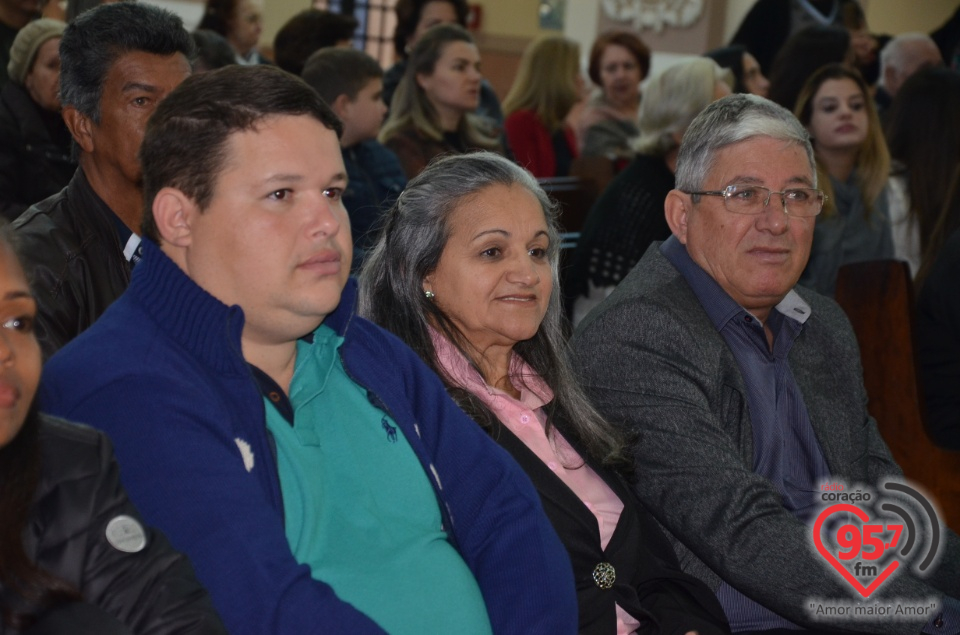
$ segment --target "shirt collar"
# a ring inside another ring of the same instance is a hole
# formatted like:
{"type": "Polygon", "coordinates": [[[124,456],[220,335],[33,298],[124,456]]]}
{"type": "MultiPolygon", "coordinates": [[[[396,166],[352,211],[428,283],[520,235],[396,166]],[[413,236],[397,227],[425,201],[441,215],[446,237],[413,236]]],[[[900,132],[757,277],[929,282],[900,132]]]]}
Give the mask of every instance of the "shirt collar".
{"type": "Polygon", "coordinates": [[[343,343],[344,338],[322,323],[310,336],[302,338],[297,342],[297,355],[293,378],[291,382],[290,398],[293,403],[301,404],[324,392],[327,383],[338,361],[338,350],[343,343]]]}
{"type": "MultiPolygon", "coordinates": [[[[749,312],[732,299],[722,287],[703,269],[691,258],[685,246],[675,236],[671,236],[659,246],[661,253],[680,273],[688,283],[716,329],[720,331],[733,318],[743,312],[749,312]]],[[[792,288],[787,294],[774,308],[782,315],[800,324],[804,324],[811,314],[811,308],[792,288]]]]}
{"type": "Polygon", "coordinates": [[[260,62],[257,49],[254,48],[249,51],[247,55],[243,55],[236,51],[235,57],[236,63],[240,65],[256,65],[260,62]]]}
{"type": "Polygon", "coordinates": [[[783,315],[796,321],[801,324],[804,324],[810,316],[812,312],[810,305],[800,297],[800,296],[795,290],[791,289],[787,295],[774,308],[783,315]]]}
{"type": "Polygon", "coordinates": [[[111,220],[114,222],[114,225],[118,235],[119,243],[122,245],[126,245],[132,235],[135,235],[119,217],[114,213],[111,220]]]}

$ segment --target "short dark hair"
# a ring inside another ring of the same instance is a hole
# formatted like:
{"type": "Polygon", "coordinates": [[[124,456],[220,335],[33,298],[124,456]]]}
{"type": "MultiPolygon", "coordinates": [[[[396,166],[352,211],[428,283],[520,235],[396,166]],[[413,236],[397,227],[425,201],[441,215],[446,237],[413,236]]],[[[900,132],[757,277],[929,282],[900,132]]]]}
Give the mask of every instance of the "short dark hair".
{"type": "Polygon", "coordinates": [[[60,76],[60,95],[63,106],[71,106],[98,124],[100,119],[100,105],[105,79],[116,60],[128,52],[143,52],[164,56],[180,53],[191,61],[195,50],[192,38],[184,28],[182,20],[173,13],[155,6],[133,2],[120,2],[98,6],[80,15],[66,28],[60,44],[61,67],[60,76]]]}
{"type": "Polygon", "coordinates": [[[153,200],[160,189],[173,186],[189,197],[203,210],[208,206],[213,196],[216,179],[227,157],[227,144],[231,134],[253,129],[265,118],[276,115],[310,116],[340,135],[342,126],[336,116],[316,92],[300,79],[270,65],[243,66],[233,65],[221,69],[191,76],[165,98],[150,118],[140,152],[144,181],[144,212],[141,234],[158,244],[160,239],[152,211],[153,200]]]}
{"type": "Polygon", "coordinates": [[[636,35],[630,31],[620,30],[614,30],[600,35],[595,41],[590,51],[588,73],[591,80],[596,86],[602,86],[601,79],[601,59],[606,48],[611,45],[618,45],[628,50],[635,58],[640,70],[642,79],[648,75],[650,68],[651,52],[648,46],[636,35]]]}
{"type": "Polygon", "coordinates": [[[192,34],[196,49],[196,58],[193,65],[194,72],[203,72],[219,68],[236,63],[236,56],[234,50],[225,37],[214,31],[206,29],[197,29],[192,34]]]}
{"type": "Polygon", "coordinates": [[[802,29],[791,36],[777,54],[768,76],[770,83],[768,98],[793,112],[804,84],[813,73],[824,65],[844,62],[848,54],[851,39],[848,31],[842,27],[817,25],[802,29]]]}
{"type": "Polygon", "coordinates": [[[461,27],[466,27],[469,10],[466,0],[398,0],[395,6],[395,11],[397,19],[397,24],[394,34],[394,46],[396,54],[399,59],[406,59],[408,55],[407,46],[410,38],[415,32],[425,6],[432,2],[445,2],[453,7],[457,16],[457,22],[461,27]]]}
{"type": "Polygon", "coordinates": [[[731,45],[711,50],[702,55],[713,60],[722,68],[730,69],[734,79],[734,84],[731,88],[733,93],[745,93],[749,92],[744,85],[743,78],[744,69],[743,64],[743,56],[748,52],[746,47],[741,44],[731,44],[731,45]]]}
{"type": "Polygon", "coordinates": [[[298,13],[285,23],[277,33],[274,40],[274,50],[275,62],[280,68],[296,75],[300,75],[308,58],[318,50],[335,46],[338,42],[352,38],[358,26],[358,20],[352,16],[310,8],[298,13]]]}
{"type": "Polygon", "coordinates": [[[227,38],[231,25],[236,16],[239,0],[208,0],[204,9],[204,14],[197,28],[216,32],[227,38]]]}
{"type": "Polygon", "coordinates": [[[331,104],[342,94],[346,94],[349,100],[354,101],[358,94],[371,80],[382,78],[384,73],[378,62],[367,53],[353,49],[341,48],[327,48],[314,52],[307,61],[301,75],[305,82],[317,91],[327,104],[331,104]]]}

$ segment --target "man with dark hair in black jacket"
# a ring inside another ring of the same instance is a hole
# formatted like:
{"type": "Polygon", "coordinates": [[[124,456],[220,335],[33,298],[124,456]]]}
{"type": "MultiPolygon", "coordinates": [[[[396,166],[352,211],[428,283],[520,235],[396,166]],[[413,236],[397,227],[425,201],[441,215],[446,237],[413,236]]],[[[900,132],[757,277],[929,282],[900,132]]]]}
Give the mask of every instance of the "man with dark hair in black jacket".
{"type": "Polygon", "coordinates": [[[143,204],[142,177],[137,156],[147,120],[161,100],[190,74],[194,45],[178,16],[148,4],[123,3],[104,5],[81,15],[65,30],[60,46],[61,60],[60,90],[64,119],[73,137],[80,167],[65,190],[31,207],[13,224],[23,244],[24,264],[32,283],[39,307],[37,333],[46,358],[92,324],[126,288],[137,257],[143,204]]]}

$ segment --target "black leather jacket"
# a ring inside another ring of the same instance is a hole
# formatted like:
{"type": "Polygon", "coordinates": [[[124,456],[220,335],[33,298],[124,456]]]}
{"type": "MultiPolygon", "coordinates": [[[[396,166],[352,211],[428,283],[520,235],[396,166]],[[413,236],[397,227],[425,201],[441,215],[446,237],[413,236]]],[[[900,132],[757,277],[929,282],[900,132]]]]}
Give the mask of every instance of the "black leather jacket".
{"type": "Polygon", "coordinates": [[[81,168],[65,189],[26,210],[13,224],[19,238],[21,257],[38,304],[37,335],[46,359],[87,328],[122,294],[129,284],[131,268],[123,253],[116,226],[116,216],[90,186],[81,168]]]}
{"type": "Polygon", "coordinates": [[[10,81],[0,91],[0,214],[12,220],[31,205],[60,191],[70,180],[77,167],[76,163],[71,157],[70,139],[61,120],[56,123],[63,128],[60,138],[54,139],[48,126],[56,125],[49,120],[53,113],[45,114],[31,98],[25,88],[10,81]]]}
{"type": "Polygon", "coordinates": [[[70,621],[68,630],[45,628],[44,622],[62,624],[65,620],[55,614],[35,627],[45,633],[69,633],[79,635],[120,632],[157,635],[164,634],[218,635],[226,633],[205,589],[200,585],[187,558],[174,550],[164,536],[146,526],[121,485],[118,466],[106,436],[91,428],[40,415],[40,442],[42,454],[42,474],[24,541],[27,555],[42,568],[71,584],[83,594],[83,604],[62,606],[52,612],[85,617],[70,621]],[[117,625],[113,630],[98,625],[117,625]],[[138,539],[145,536],[145,545],[138,539]],[[91,625],[87,630],[80,623],[91,625]]]}

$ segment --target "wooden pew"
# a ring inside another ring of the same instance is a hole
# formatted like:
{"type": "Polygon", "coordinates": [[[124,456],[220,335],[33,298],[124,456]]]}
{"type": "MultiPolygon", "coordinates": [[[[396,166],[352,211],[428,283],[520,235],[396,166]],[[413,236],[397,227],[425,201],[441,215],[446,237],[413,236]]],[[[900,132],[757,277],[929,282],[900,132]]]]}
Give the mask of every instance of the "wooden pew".
{"type": "Polygon", "coordinates": [[[594,203],[613,176],[613,165],[611,161],[603,157],[576,158],[571,167],[571,176],[539,178],[539,183],[546,193],[559,203],[561,231],[565,233],[576,233],[581,231],[585,220],[594,203]]]}
{"type": "Polygon", "coordinates": [[[868,410],[876,420],[881,434],[907,477],[923,487],[936,501],[942,513],[941,522],[956,531],[960,531],[960,453],[940,449],[929,440],[924,423],[925,412],[914,346],[915,299],[908,267],[903,261],[885,260],[846,265],[839,270],[836,292],[836,299],[851,321],[860,346],[865,386],[869,400],[868,410]]]}

